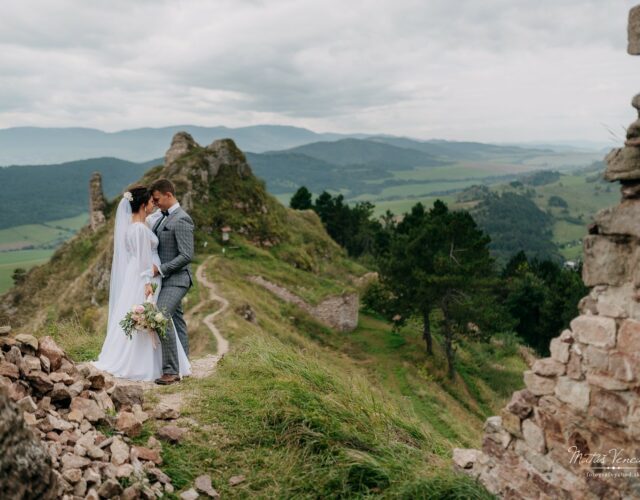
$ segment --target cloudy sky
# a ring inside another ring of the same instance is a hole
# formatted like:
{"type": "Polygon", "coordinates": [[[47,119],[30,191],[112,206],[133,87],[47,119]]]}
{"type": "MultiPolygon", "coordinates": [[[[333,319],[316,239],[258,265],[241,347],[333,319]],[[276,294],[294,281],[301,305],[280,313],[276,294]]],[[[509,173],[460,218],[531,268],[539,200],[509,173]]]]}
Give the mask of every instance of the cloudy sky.
{"type": "Polygon", "coordinates": [[[387,133],[424,138],[464,139],[496,142],[582,140],[614,144],[622,140],[624,128],[636,117],[629,101],[640,89],[640,58],[626,55],[627,12],[638,0],[194,0],[57,0],[25,0],[3,3],[0,24],[0,128],[20,126],[89,126],[109,131],[182,124],[242,126],[267,123],[303,126],[318,131],[387,133]]]}

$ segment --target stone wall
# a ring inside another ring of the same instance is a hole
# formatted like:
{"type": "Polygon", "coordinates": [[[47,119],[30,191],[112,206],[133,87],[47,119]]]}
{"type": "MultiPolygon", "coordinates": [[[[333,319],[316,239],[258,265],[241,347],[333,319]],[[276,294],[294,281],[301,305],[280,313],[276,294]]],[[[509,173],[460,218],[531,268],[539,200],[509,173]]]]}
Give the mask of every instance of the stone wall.
{"type": "MultiPolygon", "coordinates": [[[[570,327],[550,342],[550,358],[540,359],[524,375],[526,389],[516,392],[501,413],[486,420],[481,450],[454,449],[454,462],[456,467],[476,477],[493,493],[505,498],[546,498],[607,499],[640,498],[640,356],[640,121],[636,121],[628,129],[625,147],[613,150],[607,157],[606,180],[622,182],[620,205],[599,211],[584,241],[583,281],[593,289],[579,304],[579,315],[571,321],[570,327]]],[[[640,53],[640,8],[636,7],[630,12],[629,31],[629,53],[640,53]]],[[[632,105],[640,110],[640,95],[633,98],[632,105]]]]}
{"type": "Polygon", "coordinates": [[[249,280],[265,288],[283,300],[294,304],[306,312],[324,325],[342,332],[349,332],[355,330],[358,324],[359,298],[357,293],[351,293],[330,297],[324,300],[315,306],[309,304],[285,288],[271,282],[259,276],[252,276],[249,280]]]}

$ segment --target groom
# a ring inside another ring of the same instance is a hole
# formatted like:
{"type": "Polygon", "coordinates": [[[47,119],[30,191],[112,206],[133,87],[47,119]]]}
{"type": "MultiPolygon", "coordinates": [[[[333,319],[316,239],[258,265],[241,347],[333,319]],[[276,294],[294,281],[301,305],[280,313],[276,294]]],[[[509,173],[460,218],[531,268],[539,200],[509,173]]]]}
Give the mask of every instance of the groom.
{"type": "MultiPolygon", "coordinates": [[[[180,206],[176,198],[174,185],[168,179],[160,179],[152,184],[149,189],[151,191],[154,204],[160,209],[162,215],[150,226],[159,239],[158,252],[161,262],[160,269],[154,265],[154,276],[162,275],[162,286],[157,302],[158,307],[172,317],[178,336],[186,354],[189,355],[189,348],[186,323],[183,316],[181,301],[193,283],[190,265],[194,251],[194,224],[191,218],[180,206]]],[[[163,375],[154,381],[158,384],[165,386],[180,381],[177,349],[175,335],[167,334],[162,340],[163,375]]]]}

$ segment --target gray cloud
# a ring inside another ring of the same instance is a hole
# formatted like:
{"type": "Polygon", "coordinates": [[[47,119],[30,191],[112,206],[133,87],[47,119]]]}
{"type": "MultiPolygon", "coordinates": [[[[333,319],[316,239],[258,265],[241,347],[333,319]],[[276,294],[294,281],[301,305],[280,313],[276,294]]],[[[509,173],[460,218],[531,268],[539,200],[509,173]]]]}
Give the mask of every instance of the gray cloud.
{"type": "Polygon", "coordinates": [[[4,7],[0,30],[0,126],[92,126],[108,130],[184,123],[237,126],[259,123],[286,123],[321,130],[383,132],[414,136],[493,141],[575,139],[607,140],[607,127],[618,129],[634,119],[629,104],[640,61],[626,55],[626,13],[637,1],[605,2],[598,0],[355,0],[350,2],[301,0],[250,1],[184,0],[180,2],[144,0],[102,2],[74,0],[55,2],[29,0],[4,7]]]}

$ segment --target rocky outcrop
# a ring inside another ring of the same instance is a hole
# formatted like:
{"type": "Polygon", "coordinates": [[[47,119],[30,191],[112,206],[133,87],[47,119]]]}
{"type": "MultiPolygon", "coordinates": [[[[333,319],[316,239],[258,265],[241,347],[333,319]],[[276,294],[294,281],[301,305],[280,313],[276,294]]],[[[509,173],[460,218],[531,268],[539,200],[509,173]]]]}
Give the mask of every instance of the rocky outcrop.
{"type": "MultiPolygon", "coordinates": [[[[23,499],[40,498],[112,498],[118,496],[129,499],[155,498],[175,492],[170,480],[157,466],[162,463],[160,442],[151,436],[144,447],[131,440],[141,435],[143,423],[150,417],[142,408],[143,397],[140,385],[116,385],[112,378],[89,364],[75,365],[49,336],[39,340],[30,335],[22,334],[15,337],[0,336],[0,486],[1,498],[23,499]]],[[[165,411],[159,416],[170,419],[178,416],[165,411]]]]}
{"type": "Polygon", "coordinates": [[[165,170],[162,174],[174,181],[181,194],[181,204],[188,212],[192,209],[195,201],[206,204],[209,200],[209,183],[213,182],[223,168],[228,168],[241,178],[245,178],[252,173],[244,155],[231,139],[225,139],[217,140],[204,148],[195,142],[191,135],[185,132],[179,132],[173,137],[171,146],[165,156],[165,170]]]}
{"type": "Polygon", "coordinates": [[[347,293],[342,295],[330,297],[324,300],[315,306],[308,303],[285,288],[269,281],[260,276],[252,276],[250,280],[268,290],[283,300],[294,304],[306,312],[322,324],[342,332],[352,332],[358,325],[359,298],[357,293],[347,293]]]}
{"type": "MultiPolygon", "coordinates": [[[[490,492],[505,498],[565,498],[586,499],[609,498],[638,498],[640,494],[640,386],[640,206],[640,148],[633,141],[638,137],[636,124],[631,124],[626,147],[612,151],[607,157],[606,180],[622,182],[622,200],[619,206],[599,211],[584,241],[583,281],[593,289],[579,304],[580,315],[572,320],[569,328],[551,341],[549,358],[537,360],[524,375],[526,389],[516,392],[500,415],[490,417],[485,424],[481,450],[453,450],[456,467],[478,478],[490,492]]],[[[637,28],[639,12],[635,7],[630,17],[630,51],[640,43],[640,32],[637,28]]],[[[637,95],[633,105],[638,109],[637,95]]]]}
{"type": "Polygon", "coordinates": [[[89,207],[90,219],[89,223],[92,230],[95,231],[105,224],[106,219],[105,216],[104,211],[106,207],[106,201],[103,192],[101,174],[98,172],[94,172],[90,180],[89,187],[89,207]]]}
{"type": "Polygon", "coordinates": [[[180,203],[191,215],[199,231],[217,239],[221,237],[222,228],[227,228],[227,234],[239,234],[257,246],[270,247],[277,245],[287,236],[283,229],[287,211],[267,194],[264,182],[254,176],[245,156],[231,139],[214,140],[209,146],[200,146],[187,132],[179,132],[173,138],[171,148],[166,152],[164,169],[157,175],[170,179],[175,185],[180,203]]]}

